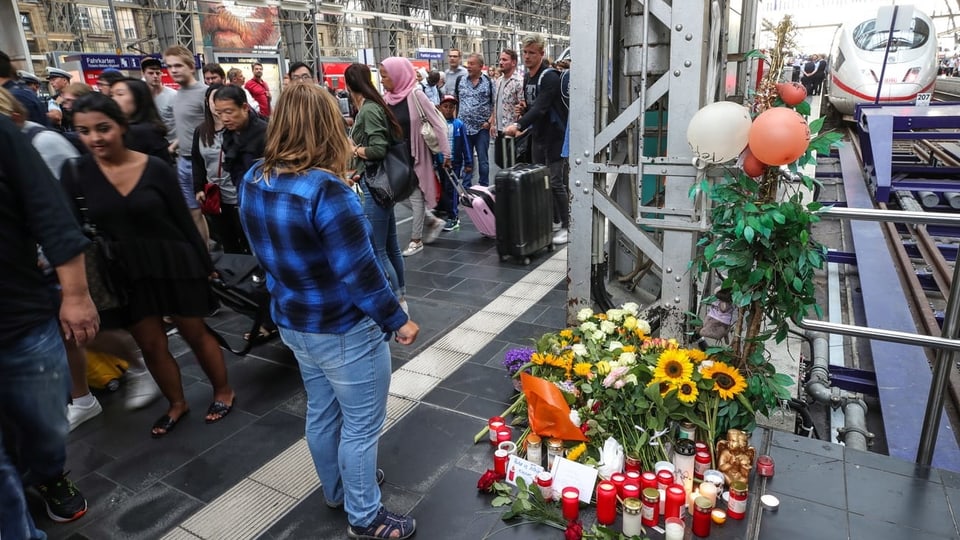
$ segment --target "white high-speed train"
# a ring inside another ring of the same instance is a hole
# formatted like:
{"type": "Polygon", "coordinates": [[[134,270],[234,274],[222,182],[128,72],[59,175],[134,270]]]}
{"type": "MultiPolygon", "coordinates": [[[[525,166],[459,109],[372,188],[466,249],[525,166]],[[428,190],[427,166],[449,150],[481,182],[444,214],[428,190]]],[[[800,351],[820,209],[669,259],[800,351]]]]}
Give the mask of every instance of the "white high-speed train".
{"type": "Polygon", "coordinates": [[[874,103],[880,86],[880,103],[909,103],[915,101],[918,93],[933,91],[938,69],[936,29],[931,18],[919,10],[913,9],[911,22],[908,29],[896,31],[890,36],[889,28],[878,28],[876,15],[867,16],[855,22],[845,24],[838,30],[833,43],[827,82],[829,99],[835,109],[844,114],[853,114],[856,103],[874,103]],[[889,54],[881,85],[880,77],[889,39],[889,54]]]}

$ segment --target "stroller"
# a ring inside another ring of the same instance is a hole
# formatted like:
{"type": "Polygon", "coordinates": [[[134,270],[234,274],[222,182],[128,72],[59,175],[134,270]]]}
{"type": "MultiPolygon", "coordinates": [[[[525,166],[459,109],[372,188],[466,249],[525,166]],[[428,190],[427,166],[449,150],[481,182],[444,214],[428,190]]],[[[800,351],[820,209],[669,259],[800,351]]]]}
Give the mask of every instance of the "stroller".
{"type": "Polygon", "coordinates": [[[223,304],[235,311],[252,319],[252,325],[244,346],[239,349],[233,348],[222,335],[208,326],[220,346],[239,356],[246,355],[254,346],[270,341],[276,334],[276,327],[269,314],[270,296],[266,286],[265,273],[253,255],[235,254],[212,254],[218,277],[212,281],[212,289],[223,304]],[[267,333],[263,334],[261,329],[266,329],[267,333]]]}

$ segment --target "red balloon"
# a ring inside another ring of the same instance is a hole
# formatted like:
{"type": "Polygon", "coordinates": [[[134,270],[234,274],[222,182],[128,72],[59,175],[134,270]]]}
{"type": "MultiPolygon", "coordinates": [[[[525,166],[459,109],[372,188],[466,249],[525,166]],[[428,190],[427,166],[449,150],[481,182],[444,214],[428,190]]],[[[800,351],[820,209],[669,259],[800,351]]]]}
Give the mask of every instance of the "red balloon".
{"type": "Polygon", "coordinates": [[[776,86],[778,93],[782,101],[789,106],[794,106],[800,103],[806,98],[807,94],[805,87],[801,84],[797,82],[779,83],[776,86]]]}
{"type": "Polygon", "coordinates": [[[754,156],[752,152],[748,149],[744,151],[744,157],[742,167],[744,173],[753,178],[760,176],[768,166],[767,164],[762,162],[754,156]]]}
{"type": "Polygon", "coordinates": [[[784,107],[775,107],[763,112],[754,120],[750,130],[748,147],[754,156],[760,161],[769,165],[778,166],[793,162],[804,154],[808,146],[810,135],[809,127],[803,117],[791,109],[784,107]]]}

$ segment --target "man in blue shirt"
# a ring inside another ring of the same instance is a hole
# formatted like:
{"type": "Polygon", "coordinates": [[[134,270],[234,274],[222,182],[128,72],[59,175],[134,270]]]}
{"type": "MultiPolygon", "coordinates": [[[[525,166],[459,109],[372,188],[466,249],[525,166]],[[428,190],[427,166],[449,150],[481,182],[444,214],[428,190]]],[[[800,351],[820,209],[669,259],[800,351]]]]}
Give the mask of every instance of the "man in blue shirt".
{"type": "MultiPolygon", "coordinates": [[[[490,128],[494,121],[494,110],[495,94],[494,85],[488,76],[483,74],[484,62],[482,55],[475,53],[468,55],[466,63],[468,75],[456,78],[454,97],[459,101],[459,112],[458,117],[463,123],[469,146],[467,150],[471,156],[476,149],[477,158],[478,183],[483,186],[489,186],[489,160],[490,128]]],[[[464,174],[463,186],[471,186],[473,172],[464,174]]]]}
{"type": "Polygon", "coordinates": [[[23,104],[27,112],[29,120],[45,127],[49,126],[45,107],[38,98],[37,94],[18,81],[16,71],[13,67],[10,57],[2,51],[0,51],[0,86],[6,89],[23,104]]]}

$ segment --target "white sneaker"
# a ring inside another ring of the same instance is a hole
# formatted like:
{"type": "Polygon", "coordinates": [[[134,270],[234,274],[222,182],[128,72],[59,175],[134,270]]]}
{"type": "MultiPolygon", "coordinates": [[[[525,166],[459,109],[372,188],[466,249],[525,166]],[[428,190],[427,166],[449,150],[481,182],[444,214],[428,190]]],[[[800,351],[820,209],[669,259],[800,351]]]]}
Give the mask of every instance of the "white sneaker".
{"type": "Polygon", "coordinates": [[[423,243],[428,244],[432,243],[437,239],[445,224],[444,221],[437,218],[428,226],[424,233],[423,243]]]}
{"type": "Polygon", "coordinates": [[[558,222],[553,222],[552,225],[552,232],[556,233],[556,232],[560,231],[561,227],[561,224],[558,222]]]}
{"type": "Polygon", "coordinates": [[[142,408],[156,400],[162,393],[148,370],[141,373],[128,372],[125,381],[125,408],[129,410],[142,408]]]}
{"type": "Polygon", "coordinates": [[[102,406],[94,396],[92,404],[84,407],[70,402],[67,407],[67,415],[70,431],[73,431],[78,426],[102,413],[102,406]]]}
{"type": "Polygon", "coordinates": [[[402,253],[403,256],[406,257],[414,255],[423,251],[423,242],[419,241],[411,241],[406,249],[402,253]]]}
{"type": "Polygon", "coordinates": [[[552,243],[555,245],[561,245],[565,244],[569,242],[568,235],[568,229],[562,229],[553,236],[552,243]]]}

